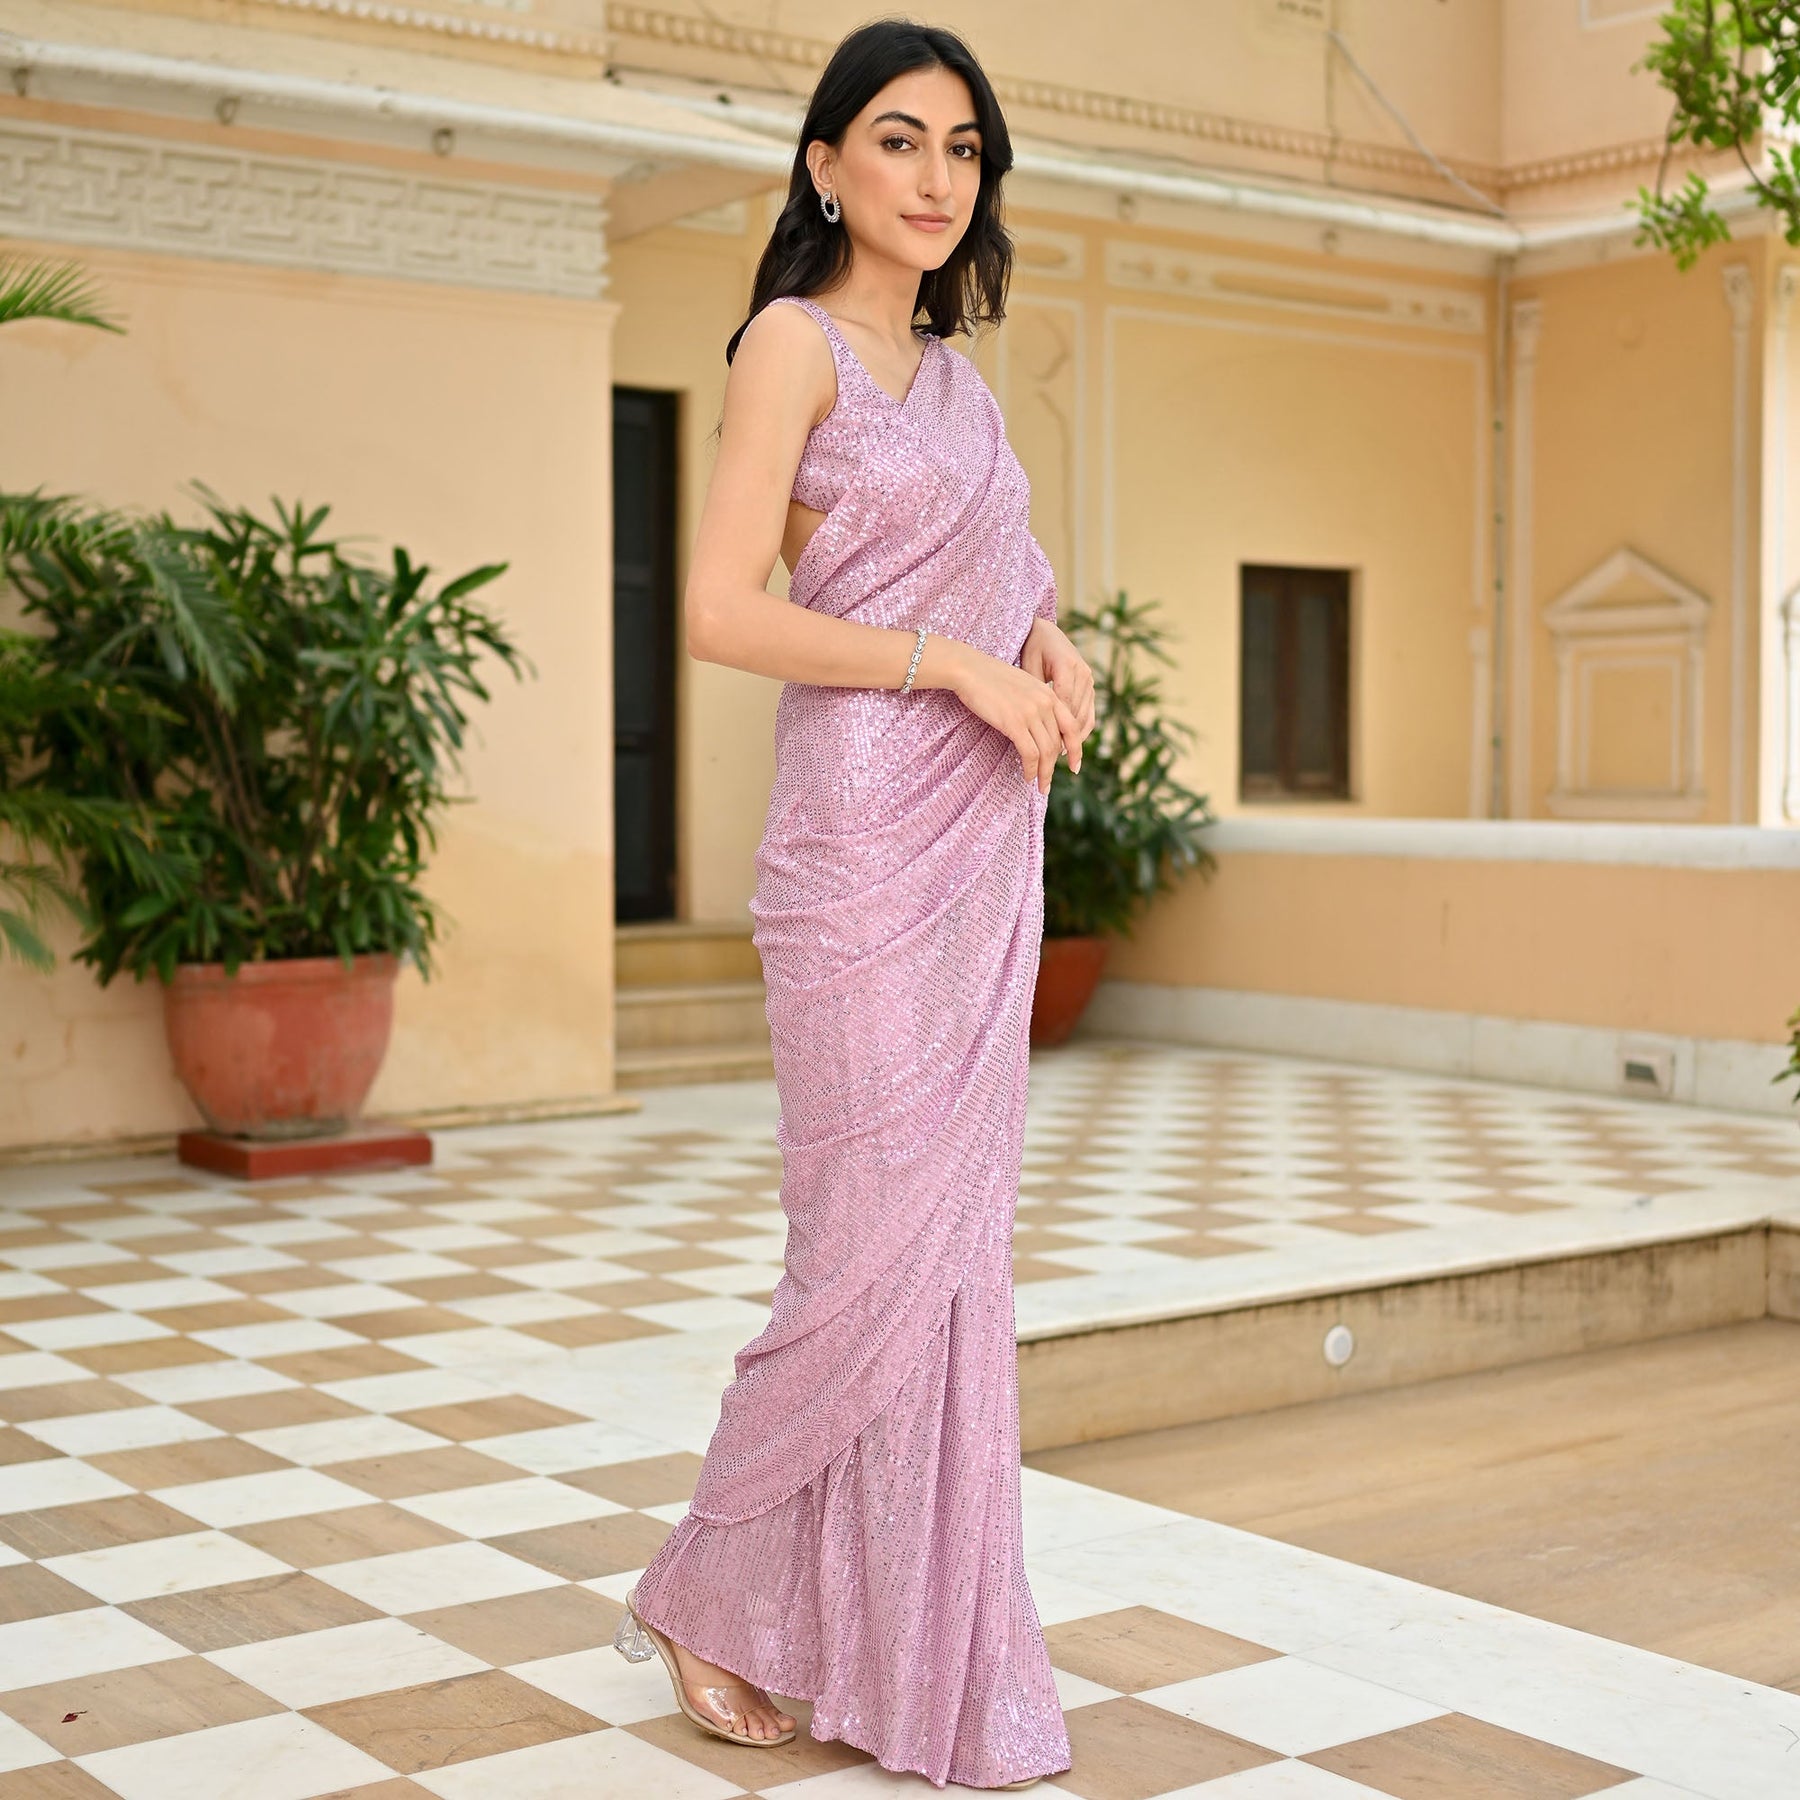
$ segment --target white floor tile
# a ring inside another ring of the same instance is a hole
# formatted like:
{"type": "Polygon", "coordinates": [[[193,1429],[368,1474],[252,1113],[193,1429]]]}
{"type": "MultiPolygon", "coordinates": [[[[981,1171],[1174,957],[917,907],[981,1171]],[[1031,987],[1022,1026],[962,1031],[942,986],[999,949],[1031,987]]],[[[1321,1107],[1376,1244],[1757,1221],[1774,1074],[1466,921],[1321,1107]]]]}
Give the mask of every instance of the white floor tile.
{"type": "Polygon", "coordinates": [[[4,1390],[92,1379],[92,1372],[82,1365],[47,1352],[28,1351],[0,1354],[0,1390],[4,1390]]]}
{"type": "Polygon", "coordinates": [[[251,1362],[228,1358],[212,1358],[202,1361],[117,1374],[109,1379],[163,1405],[181,1405],[276,1391],[301,1385],[292,1378],[251,1362]]]}
{"type": "Polygon", "coordinates": [[[598,1421],[583,1422],[469,1441],[468,1447],[536,1474],[553,1475],[668,1453],[668,1445],[628,1429],[598,1421]]]}
{"type": "Polygon", "coordinates": [[[150,1280],[83,1287],[87,1296],[106,1306],[144,1313],[183,1307],[243,1301],[240,1291],[203,1278],[182,1275],[160,1280],[150,1280]]]}
{"type": "Polygon", "coordinates": [[[206,1652],[209,1660],[294,1710],[451,1678],[484,1670],[490,1665],[397,1618],[385,1618],[206,1652]]]}
{"type": "Polygon", "coordinates": [[[392,1779],[392,1771],[323,1727],[290,1711],[100,1752],[75,1759],[82,1768],[126,1800],[310,1800],[345,1789],[392,1779]]]}
{"type": "Polygon", "coordinates": [[[9,1322],[8,1335],[43,1350],[54,1351],[133,1342],[176,1335],[170,1328],[130,1313],[112,1311],[9,1322]]]}
{"type": "MultiPolygon", "coordinates": [[[[1283,1759],[1161,1795],[1158,1800],[1392,1800],[1385,1792],[1312,1765],[1283,1759]]],[[[1606,1800],[1615,1800],[1627,1790],[1616,1788],[1606,1790],[1606,1800]]]]}
{"type": "Polygon", "coordinates": [[[504,1390],[467,1372],[429,1368],[349,1379],[321,1384],[318,1390],[372,1413],[391,1414],[491,1399],[504,1390]]]}
{"type": "Polygon", "coordinates": [[[342,1282],[313,1288],[277,1291],[265,1297],[269,1302],[303,1318],[328,1320],[335,1318],[412,1308],[425,1304],[420,1298],[393,1288],[365,1282],[342,1282]]]}
{"type": "Polygon", "coordinates": [[[484,1544],[471,1542],[442,1545],[325,1566],[311,1571],[317,1578],[389,1614],[403,1615],[562,1585],[561,1578],[484,1544]]]}
{"type": "Polygon", "coordinates": [[[641,1664],[629,1664],[608,1645],[508,1666],[508,1673],[613,1725],[627,1725],[676,1712],[673,1690],[660,1657],[641,1664]]]}
{"type": "Polygon", "coordinates": [[[192,1337],[229,1356],[251,1359],[288,1355],[366,1343],[366,1339],[322,1321],[291,1319],[192,1332],[192,1337]]]}
{"type": "Polygon", "coordinates": [[[622,1730],[607,1729],[421,1773],[410,1779],[442,1800],[594,1800],[599,1796],[654,1796],[656,1800],[727,1800],[744,1792],[743,1784],[725,1779],[622,1730]]]}
{"type": "Polygon", "coordinates": [[[187,1656],[187,1649],[136,1619],[109,1606],[98,1606],[0,1625],[0,1692],[187,1656]]]}
{"type": "Polygon", "coordinates": [[[503,1481],[397,1499],[396,1505],[468,1537],[482,1539],[553,1526],[630,1509],[567,1484],[538,1476],[516,1481],[503,1481]]]}
{"type": "Polygon", "coordinates": [[[0,1773],[8,1773],[59,1759],[59,1753],[11,1718],[0,1714],[0,1773]]]}
{"type": "Polygon", "coordinates": [[[382,1414],[361,1414],[241,1433],[244,1440],[286,1460],[306,1467],[444,1448],[446,1439],[382,1414]]]}
{"type": "Polygon", "coordinates": [[[1298,1658],[1278,1657],[1140,1692],[1139,1699],[1292,1757],[1398,1729],[1441,1715],[1447,1709],[1298,1658]]]}
{"type": "Polygon", "coordinates": [[[20,1422],[20,1429],[67,1455],[90,1456],[222,1436],[220,1429],[175,1408],[151,1404],[139,1407],[127,1407],[20,1422]]]}
{"type": "Polygon", "coordinates": [[[112,1605],[292,1572],[290,1565],[217,1530],[116,1545],[45,1559],[42,1566],[112,1605]]]}
{"type": "Polygon", "coordinates": [[[19,1513],[127,1494],[134,1490],[84,1463],[70,1458],[55,1458],[7,1465],[0,1480],[0,1514],[19,1513]]]}
{"type": "Polygon", "coordinates": [[[223,1528],[373,1504],[372,1496],[315,1470],[299,1468],[274,1470],[155,1490],[156,1499],[206,1524],[223,1528]]]}

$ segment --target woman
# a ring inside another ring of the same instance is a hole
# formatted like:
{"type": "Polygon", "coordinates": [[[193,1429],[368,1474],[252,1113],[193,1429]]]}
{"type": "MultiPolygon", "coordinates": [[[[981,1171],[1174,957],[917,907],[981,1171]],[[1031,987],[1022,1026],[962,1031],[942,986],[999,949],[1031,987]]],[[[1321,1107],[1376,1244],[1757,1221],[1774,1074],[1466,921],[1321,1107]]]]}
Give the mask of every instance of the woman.
{"type": "Polygon", "coordinates": [[[788,199],[758,269],[750,315],[732,341],[718,455],[686,589],[688,649],[702,658],[780,678],[774,787],[758,852],[753,937],[763,962],[778,1095],[787,1257],[767,1328],[739,1352],[689,1510],[629,1594],[616,1645],[634,1661],[661,1652],[687,1717],[734,1743],[781,1744],[797,1730],[770,1691],[812,1700],[811,1736],[861,1747],[889,1768],[974,1787],[1019,1787],[1070,1767],[1070,1747],[1022,1557],[1011,1243],[1025,1115],[1029,1011],[1041,940],[1043,813],[1058,753],[1076,768],[1094,717],[1092,672],[1055,623],[1055,578],[1027,523],[1029,489],[984,380],[947,334],[1002,315],[1011,259],[997,188],[1012,159],[1006,126],[980,65],[951,32],[882,19],[846,37],[821,77],[803,126],[788,199]],[[786,602],[764,590],[778,548],[791,573],[786,602]]]}

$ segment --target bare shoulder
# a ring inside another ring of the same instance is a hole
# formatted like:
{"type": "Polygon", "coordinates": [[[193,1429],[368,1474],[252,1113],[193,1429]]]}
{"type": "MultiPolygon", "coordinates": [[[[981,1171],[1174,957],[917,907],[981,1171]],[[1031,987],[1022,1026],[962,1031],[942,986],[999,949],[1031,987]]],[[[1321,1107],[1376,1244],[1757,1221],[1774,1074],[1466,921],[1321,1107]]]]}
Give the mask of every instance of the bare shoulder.
{"type": "Polygon", "coordinates": [[[772,302],[765,304],[745,326],[733,357],[728,384],[760,394],[803,395],[812,423],[818,423],[836,404],[836,360],[822,326],[804,307],[772,302]]]}

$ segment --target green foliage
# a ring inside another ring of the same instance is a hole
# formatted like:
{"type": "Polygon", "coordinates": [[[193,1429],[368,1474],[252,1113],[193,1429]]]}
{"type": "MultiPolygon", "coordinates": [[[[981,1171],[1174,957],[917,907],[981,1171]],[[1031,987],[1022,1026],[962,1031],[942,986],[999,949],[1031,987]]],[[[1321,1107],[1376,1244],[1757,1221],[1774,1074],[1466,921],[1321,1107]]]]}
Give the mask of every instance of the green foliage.
{"type": "Polygon", "coordinates": [[[1155,894],[1175,884],[1175,870],[1192,868],[1210,872],[1214,861],[1198,834],[1212,819],[1207,797],[1192,792],[1169,773],[1182,743],[1194,734],[1186,724],[1163,716],[1159,681],[1136,668],[1140,655],[1172,663],[1162,644],[1164,631],[1149,621],[1156,602],[1132,603],[1122,589],[1091,613],[1068,609],[1059,623],[1082,645],[1095,673],[1096,727],[1083,747],[1079,774],[1059,760],[1048,799],[1045,851],[1046,935],[1122,935],[1155,894]]]}
{"type": "Polygon", "coordinates": [[[32,319],[58,320],[118,333],[124,329],[103,311],[97,290],[78,266],[23,261],[17,258],[0,258],[0,325],[32,319]]]}
{"type": "Polygon", "coordinates": [[[467,702],[489,698],[477,665],[490,652],[518,675],[525,661],[493,616],[468,597],[506,567],[483,565],[429,592],[429,569],[396,548],[386,568],[354,559],[321,531],[329,509],[276,504],[272,522],[196,486],[207,521],[185,528],[164,513],[138,518],[44,494],[0,494],[0,571],[43,634],[23,660],[29,675],[11,743],[0,740],[9,803],[29,809],[60,801],[80,809],[60,843],[75,864],[88,937],[77,953],[106,984],[121,970],[169,978],[180,961],[241,962],[389,951],[429,974],[440,914],[418,885],[464,740],[467,702]]]}
{"type": "Polygon", "coordinates": [[[1681,269],[1689,268],[1707,246],[1730,238],[1729,226],[1710,201],[1706,180],[1694,170],[1674,192],[1665,191],[1670,155],[1678,145],[1736,154],[1758,204],[1778,215],[1786,242],[1800,246],[1800,145],[1770,142],[1766,169],[1754,166],[1750,152],[1758,139],[1791,131],[1800,105],[1800,0],[1673,0],[1659,20],[1659,34],[1635,68],[1651,71],[1673,100],[1655,187],[1638,189],[1639,230],[1634,241],[1671,251],[1681,269]]]}
{"type": "MultiPolygon", "coordinates": [[[[1777,1082],[1792,1079],[1800,1083],[1800,1007],[1787,1020],[1790,1037],[1790,1062],[1772,1079],[1777,1082]]],[[[1800,1091],[1796,1091],[1795,1103],[1800,1105],[1800,1091]]]]}

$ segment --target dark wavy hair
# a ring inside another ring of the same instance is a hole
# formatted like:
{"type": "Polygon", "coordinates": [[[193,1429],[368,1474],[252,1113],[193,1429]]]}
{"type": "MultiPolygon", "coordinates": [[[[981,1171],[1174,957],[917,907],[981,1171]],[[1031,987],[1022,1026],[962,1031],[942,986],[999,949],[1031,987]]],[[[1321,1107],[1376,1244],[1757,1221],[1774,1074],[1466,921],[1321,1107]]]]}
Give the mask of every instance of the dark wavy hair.
{"type": "Polygon", "coordinates": [[[809,296],[831,285],[850,263],[853,250],[844,226],[826,221],[806,160],[806,148],[816,139],[838,147],[851,123],[889,81],[914,70],[940,66],[964,78],[981,132],[981,181],[970,220],[958,244],[940,268],[922,273],[913,316],[923,309],[932,335],[944,337],[1002,319],[1013,259],[1012,242],[1002,223],[1000,181],[1013,165],[1010,135],[993,88],[972,51],[953,31],[891,16],[863,24],[840,41],[817,82],[800,128],[787,198],[756,269],[748,313],[725,347],[728,365],[749,322],[776,296],[809,296]]]}

